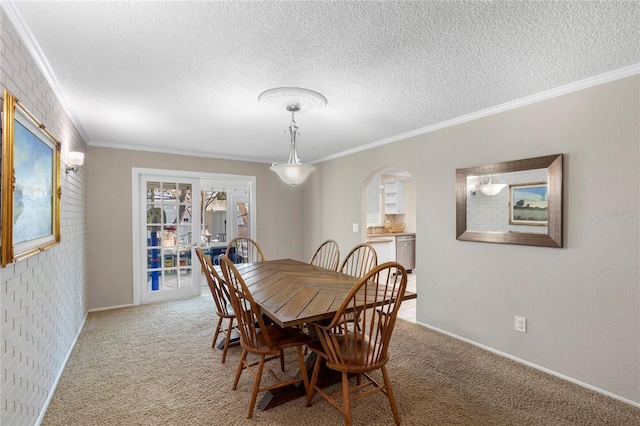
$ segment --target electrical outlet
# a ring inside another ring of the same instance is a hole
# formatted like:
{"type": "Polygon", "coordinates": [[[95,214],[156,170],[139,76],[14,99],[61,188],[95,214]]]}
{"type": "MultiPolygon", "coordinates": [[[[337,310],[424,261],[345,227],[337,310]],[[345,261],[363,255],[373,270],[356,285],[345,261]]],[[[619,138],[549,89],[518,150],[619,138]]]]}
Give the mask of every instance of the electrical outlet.
{"type": "Polygon", "coordinates": [[[359,225],[358,223],[354,223],[353,222],[352,227],[353,232],[359,232],[359,225]]]}
{"type": "Polygon", "coordinates": [[[515,330],[524,333],[526,333],[526,319],[525,317],[515,316],[515,330]]]}

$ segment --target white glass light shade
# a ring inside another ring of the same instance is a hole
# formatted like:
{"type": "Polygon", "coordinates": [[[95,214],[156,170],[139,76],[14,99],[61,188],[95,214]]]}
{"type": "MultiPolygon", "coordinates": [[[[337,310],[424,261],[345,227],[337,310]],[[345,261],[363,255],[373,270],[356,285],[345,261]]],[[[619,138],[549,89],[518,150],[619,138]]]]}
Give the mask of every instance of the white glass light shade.
{"type": "Polygon", "coordinates": [[[72,151],[67,153],[67,160],[69,165],[66,168],[65,173],[68,174],[72,171],[76,173],[78,172],[79,168],[84,162],[84,153],[72,151]]]}
{"type": "Polygon", "coordinates": [[[69,152],[68,155],[68,162],[70,166],[79,166],[83,165],[84,159],[84,153],[80,152],[69,152]]]}
{"type": "Polygon", "coordinates": [[[273,163],[271,170],[278,174],[278,175],[282,181],[293,186],[304,182],[310,174],[316,169],[315,166],[304,164],[277,164],[273,163]]]}
{"type": "Polygon", "coordinates": [[[481,184],[476,187],[483,193],[483,194],[491,196],[496,195],[504,188],[508,185],[504,184],[499,184],[489,183],[487,184],[481,184]]]}

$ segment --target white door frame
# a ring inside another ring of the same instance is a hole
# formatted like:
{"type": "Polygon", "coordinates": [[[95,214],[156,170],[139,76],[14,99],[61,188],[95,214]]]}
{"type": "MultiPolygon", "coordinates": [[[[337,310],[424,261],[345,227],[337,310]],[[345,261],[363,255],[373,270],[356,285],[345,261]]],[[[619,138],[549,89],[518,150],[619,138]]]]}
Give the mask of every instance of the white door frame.
{"type": "MultiPolygon", "coordinates": [[[[142,249],[140,236],[142,225],[146,230],[146,224],[140,224],[141,211],[140,194],[140,183],[142,175],[159,175],[169,178],[178,179],[181,177],[192,179],[205,179],[245,181],[249,189],[249,200],[253,214],[250,215],[250,228],[251,236],[254,240],[256,237],[255,233],[257,220],[256,207],[256,176],[224,174],[205,172],[196,172],[162,169],[139,168],[135,167],[132,170],[132,234],[133,256],[133,305],[140,305],[141,301],[141,276],[140,269],[143,265],[141,254],[142,249]]],[[[192,262],[192,274],[200,273],[199,262],[192,262]]]]}

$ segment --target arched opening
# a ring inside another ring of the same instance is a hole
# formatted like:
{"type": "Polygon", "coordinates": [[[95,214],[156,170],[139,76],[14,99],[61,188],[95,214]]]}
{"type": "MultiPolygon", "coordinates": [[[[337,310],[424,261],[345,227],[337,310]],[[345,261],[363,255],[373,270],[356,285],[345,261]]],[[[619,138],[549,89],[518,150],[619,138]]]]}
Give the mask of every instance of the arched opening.
{"type": "MultiPolygon", "coordinates": [[[[398,167],[385,167],[375,171],[365,179],[362,190],[362,212],[361,217],[365,226],[364,239],[373,245],[378,255],[378,264],[390,261],[395,261],[403,265],[409,272],[408,291],[416,292],[417,269],[415,252],[416,242],[416,180],[408,171],[398,167]]],[[[415,322],[415,313],[416,299],[404,301],[398,317],[415,322]]]]}

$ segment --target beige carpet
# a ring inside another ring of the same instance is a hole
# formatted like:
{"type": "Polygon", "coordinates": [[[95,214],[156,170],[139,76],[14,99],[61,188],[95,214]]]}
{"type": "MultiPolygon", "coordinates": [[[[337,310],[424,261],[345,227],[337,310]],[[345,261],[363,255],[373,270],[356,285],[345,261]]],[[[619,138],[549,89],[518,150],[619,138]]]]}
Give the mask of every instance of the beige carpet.
{"type": "MultiPolygon", "coordinates": [[[[210,347],[214,321],[213,302],[209,295],[192,299],[90,314],[58,384],[42,425],[337,425],[344,424],[341,415],[316,394],[313,407],[305,408],[303,398],[266,411],[256,410],[252,420],[245,419],[250,390],[251,377],[245,372],[237,391],[230,390],[240,352],[237,346],[230,349],[226,364],[220,364],[221,351],[210,347]]],[[[402,422],[406,425],[640,425],[640,410],[631,406],[572,384],[414,324],[399,320],[392,341],[392,358],[388,366],[402,422]]],[[[386,398],[380,393],[354,402],[353,419],[355,425],[385,425],[394,424],[386,398]]],[[[293,356],[289,355],[287,360],[292,375],[297,368],[293,356]]]]}

